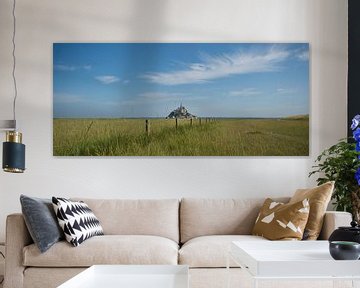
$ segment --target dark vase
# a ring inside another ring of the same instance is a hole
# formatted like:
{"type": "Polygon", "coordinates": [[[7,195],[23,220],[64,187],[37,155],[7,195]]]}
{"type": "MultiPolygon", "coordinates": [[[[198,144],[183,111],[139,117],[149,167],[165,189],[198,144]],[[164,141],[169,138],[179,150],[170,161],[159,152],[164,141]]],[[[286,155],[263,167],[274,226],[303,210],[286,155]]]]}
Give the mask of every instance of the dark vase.
{"type": "Polygon", "coordinates": [[[332,257],[336,260],[358,260],[360,256],[360,244],[356,242],[340,241],[332,241],[329,246],[329,250],[332,257]]]}
{"type": "Polygon", "coordinates": [[[329,242],[334,241],[344,241],[355,242],[360,243],[360,226],[355,221],[351,221],[351,226],[347,227],[344,226],[337,229],[333,231],[329,238],[329,242]]]}

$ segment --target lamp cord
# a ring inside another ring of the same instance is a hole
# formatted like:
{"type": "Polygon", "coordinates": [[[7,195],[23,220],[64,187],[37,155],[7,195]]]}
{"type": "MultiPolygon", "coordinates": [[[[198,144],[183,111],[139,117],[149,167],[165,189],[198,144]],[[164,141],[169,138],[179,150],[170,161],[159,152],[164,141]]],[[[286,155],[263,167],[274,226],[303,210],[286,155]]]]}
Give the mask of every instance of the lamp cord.
{"type": "Polygon", "coordinates": [[[15,41],[16,31],[16,17],[15,12],[16,4],[16,0],[13,0],[13,7],[12,11],[13,21],[13,31],[12,40],[13,48],[12,52],[13,62],[12,76],[14,85],[14,89],[15,95],[14,93],[13,108],[13,119],[15,122],[15,131],[16,129],[16,110],[17,90],[17,84],[15,75],[16,65],[16,58],[15,53],[16,45],[15,41]]]}

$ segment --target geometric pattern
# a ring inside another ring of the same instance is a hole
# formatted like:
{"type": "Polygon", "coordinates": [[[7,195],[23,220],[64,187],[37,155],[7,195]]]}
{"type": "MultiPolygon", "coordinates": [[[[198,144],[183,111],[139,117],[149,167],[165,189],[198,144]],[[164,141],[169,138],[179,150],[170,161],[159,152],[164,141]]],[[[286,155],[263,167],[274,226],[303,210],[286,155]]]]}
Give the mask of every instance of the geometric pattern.
{"type": "Polygon", "coordinates": [[[81,201],[79,202],[72,201],[64,198],[56,197],[52,197],[52,201],[54,210],[60,226],[64,232],[66,240],[74,246],[78,246],[86,240],[94,236],[100,235],[104,235],[103,230],[98,219],[96,217],[88,205],[81,201]]]}
{"type": "Polygon", "coordinates": [[[271,240],[279,240],[286,239],[301,240],[303,236],[305,227],[308,219],[310,207],[308,198],[298,202],[285,204],[274,201],[268,197],[265,201],[257,217],[253,231],[253,235],[263,236],[264,237],[271,240]]]}

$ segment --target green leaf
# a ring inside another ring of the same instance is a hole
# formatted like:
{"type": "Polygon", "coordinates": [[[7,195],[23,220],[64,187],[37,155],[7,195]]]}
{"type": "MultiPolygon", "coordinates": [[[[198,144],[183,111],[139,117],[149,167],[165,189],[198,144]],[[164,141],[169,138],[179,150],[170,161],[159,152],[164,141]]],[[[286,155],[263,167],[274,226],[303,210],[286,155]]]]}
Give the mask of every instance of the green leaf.
{"type": "Polygon", "coordinates": [[[315,161],[317,165],[312,166],[312,169],[309,173],[309,177],[316,175],[319,177],[315,180],[319,185],[331,181],[335,181],[334,191],[332,197],[336,211],[347,211],[351,212],[352,208],[352,204],[351,193],[354,191],[358,191],[359,187],[354,176],[355,173],[360,166],[360,160],[357,158],[360,153],[355,150],[355,143],[348,143],[346,139],[341,139],[338,143],[325,150],[317,157],[315,161]]]}

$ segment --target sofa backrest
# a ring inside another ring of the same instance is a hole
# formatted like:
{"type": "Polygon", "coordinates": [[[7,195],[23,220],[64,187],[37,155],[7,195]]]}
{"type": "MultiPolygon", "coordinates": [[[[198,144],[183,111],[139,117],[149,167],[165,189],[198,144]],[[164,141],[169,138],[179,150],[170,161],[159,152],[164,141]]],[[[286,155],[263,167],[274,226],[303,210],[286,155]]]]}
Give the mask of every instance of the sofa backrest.
{"type": "MultiPolygon", "coordinates": [[[[205,199],[185,198],[181,200],[180,209],[180,239],[182,244],[189,240],[196,237],[208,235],[242,235],[251,234],[251,232],[260,209],[264,201],[264,198],[258,199],[205,199]]],[[[289,198],[275,199],[284,202],[288,202],[289,198]]]]}
{"type": "Polygon", "coordinates": [[[104,235],[152,235],[165,237],[179,243],[179,199],[146,199],[136,200],[114,199],[96,199],[76,198],[77,201],[84,201],[94,213],[99,220],[104,231],[104,235]]]}

